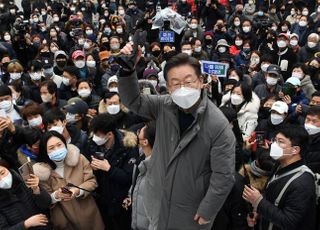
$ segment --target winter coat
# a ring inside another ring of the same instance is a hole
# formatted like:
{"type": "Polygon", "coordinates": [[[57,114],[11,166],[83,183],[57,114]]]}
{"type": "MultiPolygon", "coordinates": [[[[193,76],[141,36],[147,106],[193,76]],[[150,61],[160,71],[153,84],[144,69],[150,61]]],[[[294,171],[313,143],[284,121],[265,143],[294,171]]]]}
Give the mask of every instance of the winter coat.
{"type": "Polygon", "coordinates": [[[98,95],[94,94],[92,94],[87,98],[82,98],[82,100],[86,102],[89,108],[89,109],[93,109],[98,110],[99,103],[101,99],[98,95]]]}
{"type": "Polygon", "coordinates": [[[305,158],[307,166],[315,173],[319,173],[320,175],[320,134],[314,134],[316,135],[309,136],[309,140],[308,151],[305,158]]]}
{"type": "Polygon", "coordinates": [[[193,115],[195,119],[191,125],[184,133],[180,133],[178,107],[169,95],[140,95],[136,73],[128,74],[121,72],[119,79],[119,91],[122,102],[132,111],[140,115],[156,122],[156,137],[150,164],[150,170],[147,171],[145,196],[146,212],[150,215],[151,229],[163,230],[168,229],[210,229],[215,218],[232,188],[234,182],[235,144],[235,138],[228,122],[221,112],[208,98],[204,90],[201,103],[193,115]],[[200,226],[193,220],[196,213],[205,219],[210,220],[209,224],[200,226]]]}
{"type": "Polygon", "coordinates": [[[203,29],[199,26],[198,25],[197,29],[193,30],[189,28],[189,29],[186,30],[182,38],[181,43],[186,42],[184,41],[189,41],[190,38],[197,38],[201,40],[203,43],[204,39],[204,33],[203,29]]]}
{"type": "Polygon", "coordinates": [[[273,204],[287,182],[294,174],[291,174],[283,177],[279,177],[290,171],[303,165],[303,161],[301,160],[280,169],[277,169],[275,173],[278,179],[271,182],[269,181],[264,192],[262,200],[258,203],[257,212],[261,219],[261,230],[267,230],[270,222],[274,224],[272,230],[311,230],[315,229],[316,221],[315,217],[316,211],[316,198],[314,177],[309,172],[305,172],[299,177],[291,182],[291,183],[283,195],[279,203],[278,207],[273,204]]]}
{"type": "MultiPolygon", "coordinates": [[[[255,129],[258,124],[257,119],[258,121],[258,113],[260,106],[260,100],[257,95],[253,92],[252,93],[252,100],[249,102],[242,105],[240,109],[237,113],[237,118],[240,129],[242,131],[243,137],[244,139],[250,137],[251,134],[255,129]]],[[[221,106],[219,107],[226,106],[232,106],[230,96],[231,98],[231,94],[230,92],[223,96],[221,106]]]]}
{"type": "Polygon", "coordinates": [[[314,48],[310,48],[306,45],[301,48],[298,54],[299,60],[302,63],[304,63],[314,57],[315,53],[320,52],[320,46],[318,43],[314,48]]]}
{"type": "Polygon", "coordinates": [[[63,83],[61,83],[60,88],[58,90],[59,94],[59,98],[63,100],[68,100],[74,97],[77,97],[78,95],[77,90],[73,90],[72,91],[71,86],[67,86],[63,83]]]}
{"type": "Polygon", "coordinates": [[[267,98],[273,97],[271,96],[277,97],[282,88],[279,84],[276,84],[275,88],[271,93],[271,91],[268,87],[266,83],[264,83],[255,87],[254,91],[256,94],[260,99],[261,100],[265,100],[267,98]]]}
{"type": "Polygon", "coordinates": [[[53,105],[49,102],[50,103],[44,103],[40,104],[41,107],[44,113],[45,113],[50,110],[52,109],[59,108],[57,109],[62,109],[66,104],[67,106],[67,101],[65,100],[58,99],[56,104],[52,106],[53,105]]]}
{"type": "Polygon", "coordinates": [[[282,76],[286,81],[291,75],[293,66],[297,63],[298,59],[296,54],[293,52],[291,48],[287,48],[283,51],[278,53],[276,53],[272,56],[274,56],[275,64],[276,64],[280,67],[282,76]]]}
{"type": "Polygon", "coordinates": [[[111,168],[108,172],[97,170],[95,172],[99,186],[96,191],[97,193],[97,203],[103,212],[102,215],[107,216],[115,216],[119,214],[123,208],[122,207],[122,202],[127,196],[131,183],[133,167],[135,160],[138,156],[137,142],[137,138],[135,134],[131,132],[115,130],[115,142],[111,150],[107,150],[103,144],[103,146],[99,146],[90,138],[87,145],[86,157],[90,160],[92,155],[94,156],[96,152],[103,152],[111,167],[111,168]]]}
{"type": "MultiPolygon", "coordinates": [[[[64,176],[63,178],[58,174],[46,163],[38,163],[33,166],[35,174],[39,177],[41,186],[49,193],[51,194],[58,189],[67,185],[67,183],[71,183],[84,189],[92,191],[97,187],[97,183],[91,167],[89,161],[82,155],[77,147],[69,144],[67,147],[68,149],[68,153],[64,161],[64,176]]],[[[67,230],[88,230],[86,229],[100,230],[104,230],[104,225],[98,209],[94,200],[90,193],[85,191],[83,196],[69,201],[61,201],[52,205],[50,212],[51,220],[54,226],[54,229],[67,230]]]]}
{"type": "Polygon", "coordinates": [[[310,99],[311,99],[312,95],[316,90],[313,84],[309,75],[306,75],[301,81],[301,87],[303,91],[306,95],[307,98],[310,99]]]}
{"type": "Polygon", "coordinates": [[[149,170],[150,164],[150,160],[151,156],[141,162],[138,167],[140,173],[139,173],[134,189],[132,199],[132,229],[147,230],[148,230],[149,224],[148,214],[145,209],[145,198],[144,200],[146,188],[145,187],[145,183],[147,170],[149,170]]]}
{"type": "Polygon", "coordinates": [[[289,106],[289,114],[295,112],[296,106],[300,104],[309,105],[309,101],[304,92],[303,91],[299,91],[298,94],[297,94],[291,98],[291,102],[292,101],[290,105],[289,106]]]}
{"type": "MultiPolygon", "coordinates": [[[[13,179],[12,188],[5,190],[0,189],[0,230],[25,230],[24,221],[34,215],[39,214],[47,214],[49,210],[51,202],[50,196],[47,192],[40,188],[40,194],[34,194],[30,188],[27,188],[23,180],[20,175],[10,169],[13,179]]],[[[36,230],[48,230],[53,228],[49,221],[48,226],[29,228],[36,230]]]]}

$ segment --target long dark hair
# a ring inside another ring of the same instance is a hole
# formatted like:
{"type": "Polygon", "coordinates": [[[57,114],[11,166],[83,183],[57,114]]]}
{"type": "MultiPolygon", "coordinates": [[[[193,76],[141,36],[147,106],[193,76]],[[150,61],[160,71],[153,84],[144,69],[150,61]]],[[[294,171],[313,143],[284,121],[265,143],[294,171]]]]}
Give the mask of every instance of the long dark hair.
{"type": "Polygon", "coordinates": [[[56,164],[49,158],[47,150],[47,143],[49,139],[53,137],[57,137],[59,139],[63,142],[66,147],[67,145],[65,138],[59,133],[55,131],[51,131],[44,133],[44,134],[40,142],[39,153],[39,155],[37,159],[38,162],[42,162],[46,163],[50,165],[52,169],[56,169],[56,164]]]}

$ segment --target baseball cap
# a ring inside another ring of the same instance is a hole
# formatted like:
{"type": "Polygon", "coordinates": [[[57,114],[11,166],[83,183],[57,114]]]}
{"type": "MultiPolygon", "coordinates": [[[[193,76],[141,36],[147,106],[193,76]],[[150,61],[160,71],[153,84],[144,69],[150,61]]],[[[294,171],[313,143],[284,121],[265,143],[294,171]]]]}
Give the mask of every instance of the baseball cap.
{"type": "Polygon", "coordinates": [[[287,41],[288,39],[289,41],[289,38],[287,34],[285,33],[281,33],[277,36],[280,37],[285,37],[287,41]]]}
{"type": "Polygon", "coordinates": [[[299,39],[299,35],[295,33],[291,33],[293,34],[290,34],[290,39],[294,37],[297,37],[295,38],[299,39]]]}
{"type": "Polygon", "coordinates": [[[288,106],[285,102],[281,101],[278,101],[274,102],[271,108],[271,111],[275,111],[281,114],[288,113],[288,106]]]}
{"type": "Polygon", "coordinates": [[[110,57],[110,52],[108,51],[103,51],[99,52],[99,55],[100,61],[107,59],[110,57]]]}
{"type": "Polygon", "coordinates": [[[301,81],[296,77],[291,77],[287,79],[286,82],[287,83],[289,83],[295,86],[301,86],[301,81]]]}
{"type": "Polygon", "coordinates": [[[79,57],[85,57],[85,55],[83,51],[81,50],[77,50],[73,52],[72,55],[72,59],[74,60],[78,58],[79,57]]]}
{"type": "Polygon", "coordinates": [[[153,76],[158,78],[158,73],[155,69],[149,68],[151,69],[145,69],[145,71],[143,73],[143,77],[144,79],[148,79],[148,78],[153,76]]]}
{"type": "Polygon", "coordinates": [[[278,75],[276,76],[280,76],[281,72],[281,70],[279,66],[278,65],[270,64],[267,69],[267,73],[272,73],[278,75]]]}
{"type": "Polygon", "coordinates": [[[79,98],[72,98],[68,100],[68,104],[65,106],[64,107],[65,111],[72,114],[87,114],[88,108],[89,108],[86,102],[79,98]]]}

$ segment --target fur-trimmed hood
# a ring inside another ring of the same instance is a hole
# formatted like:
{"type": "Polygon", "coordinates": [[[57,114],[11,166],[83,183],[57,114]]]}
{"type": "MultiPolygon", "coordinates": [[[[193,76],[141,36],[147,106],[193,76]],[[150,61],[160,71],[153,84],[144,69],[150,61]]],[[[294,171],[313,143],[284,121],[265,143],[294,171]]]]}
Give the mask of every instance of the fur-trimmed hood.
{"type": "MultiPolygon", "coordinates": [[[[76,166],[79,162],[80,156],[80,151],[78,147],[74,145],[70,144],[68,144],[67,147],[68,152],[64,161],[65,164],[71,167],[72,167],[76,166]]],[[[49,164],[43,162],[40,162],[35,164],[34,163],[33,168],[34,174],[39,177],[40,181],[44,181],[48,180],[51,174],[52,169],[49,164]]]]}
{"type": "MultiPolygon", "coordinates": [[[[246,172],[247,170],[250,182],[250,185],[259,190],[259,191],[263,191],[263,190],[268,179],[268,177],[267,176],[263,176],[259,177],[254,176],[251,170],[251,168],[249,164],[245,164],[246,172]]],[[[239,174],[244,177],[245,175],[243,167],[240,168],[239,174]]]]}
{"type": "Polygon", "coordinates": [[[127,148],[132,148],[137,147],[138,143],[138,139],[136,135],[132,132],[124,130],[120,130],[123,135],[123,140],[122,138],[123,146],[127,148]]]}

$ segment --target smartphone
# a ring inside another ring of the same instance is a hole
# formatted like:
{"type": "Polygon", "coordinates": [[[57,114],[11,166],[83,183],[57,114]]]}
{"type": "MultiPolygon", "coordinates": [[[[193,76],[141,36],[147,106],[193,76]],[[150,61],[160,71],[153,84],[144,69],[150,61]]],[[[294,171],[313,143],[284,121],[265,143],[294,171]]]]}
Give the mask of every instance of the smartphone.
{"type": "Polygon", "coordinates": [[[24,181],[26,181],[31,178],[30,175],[30,174],[34,174],[32,164],[31,162],[27,162],[25,163],[18,169],[20,174],[22,177],[24,181]]]}
{"type": "Polygon", "coordinates": [[[61,187],[62,193],[72,195],[72,192],[66,187],[62,187],[62,189],[61,187]]]}
{"type": "Polygon", "coordinates": [[[265,140],[264,136],[265,132],[263,131],[256,131],[256,140],[257,144],[259,147],[264,146],[265,142],[265,140]]]}
{"type": "Polygon", "coordinates": [[[100,160],[104,160],[105,158],[103,157],[106,155],[102,152],[95,152],[94,157],[100,160]]]}
{"type": "Polygon", "coordinates": [[[307,114],[307,113],[310,108],[310,106],[309,105],[301,104],[302,112],[303,114],[307,114]]]}
{"type": "Polygon", "coordinates": [[[296,89],[293,87],[287,84],[284,84],[282,88],[282,93],[283,91],[284,95],[287,95],[291,97],[292,98],[295,94],[296,89]]]}

